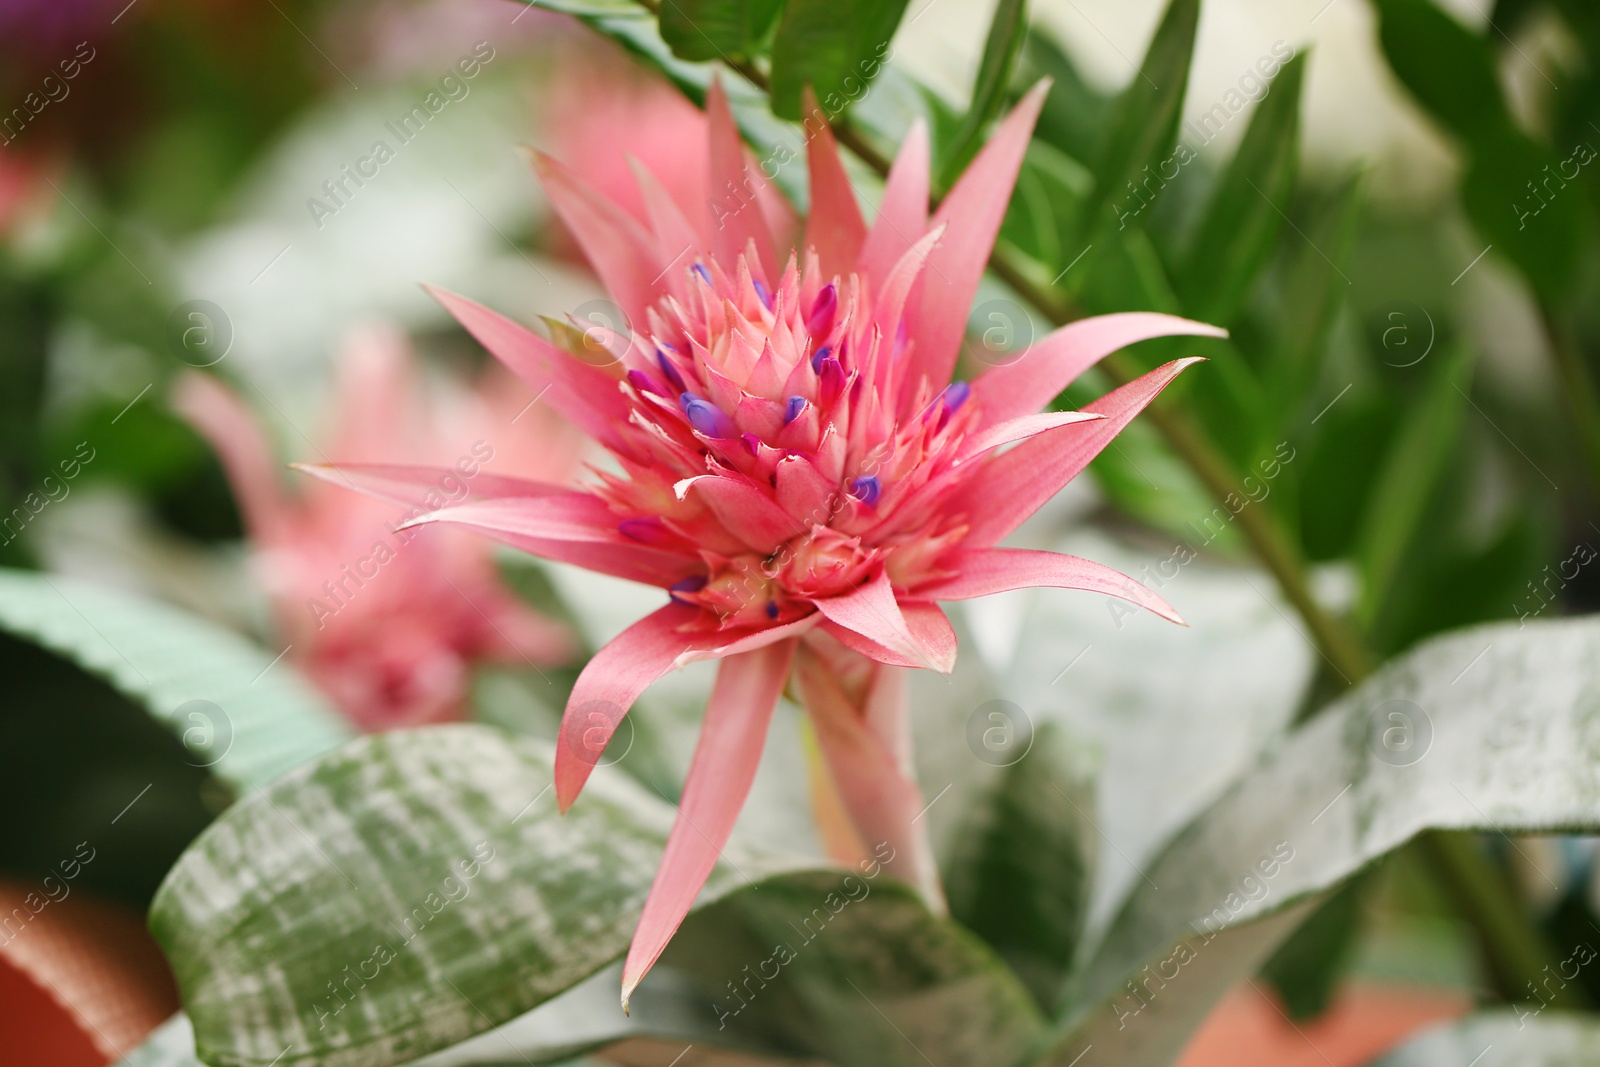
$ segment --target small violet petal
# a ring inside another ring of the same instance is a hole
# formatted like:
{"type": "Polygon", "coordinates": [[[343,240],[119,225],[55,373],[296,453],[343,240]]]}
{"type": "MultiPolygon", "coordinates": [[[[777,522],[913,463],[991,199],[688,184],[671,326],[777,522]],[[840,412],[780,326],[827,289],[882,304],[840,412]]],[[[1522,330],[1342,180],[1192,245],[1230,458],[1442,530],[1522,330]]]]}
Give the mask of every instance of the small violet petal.
{"type": "Polygon", "coordinates": [[[967,382],[959,381],[948,385],[943,393],[943,405],[946,411],[953,413],[959,410],[971,395],[971,387],[967,382]]]}
{"type": "Polygon", "coordinates": [[[792,422],[802,414],[809,402],[803,397],[799,396],[790,396],[787,402],[784,420],[786,425],[792,422]]]}
{"type": "Polygon", "coordinates": [[[875,504],[881,493],[881,486],[878,477],[869,475],[853,478],[849,485],[849,495],[869,505],[875,504]]]}
{"type": "Polygon", "coordinates": [[[770,291],[760,280],[752,279],[752,283],[754,287],[755,291],[765,308],[770,311],[773,307],[772,298],[770,291]]]}
{"type": "Polygon", "coordinates": [[[820,374],[823,361],[827,360],[831,355],[833,350],[831,346],[825,345],[819,347],[813,354],[810,361],[813,371],[820,374]]]}
{"type": "Polygon", "coordinates": [[[627,374],[627,380],[638,392],[659,395],[666,395],[655,384],[649,376],[643,372],[636,369],[630,369],[627,374]]]}
{"type": "Polygon", "coordinates": [[[820,290],[807,321],[807,331],[814,337],[823,336],[833,327],[837,305],[837,296],[835,284],[829,283],[820,290]]]}
{"type": "Polygon", "coordinates": [[[657,362],[664,375],[674,388],[680,392],[686,389],[686,383],[677,369],[660,348],[656,348],[656,354],[657,362]]]}
{"type": "Polygon", "coordinates": [[[669,597],[676,602],[685,604],[690,603],[676,594],[682,593],[698,592],[706,586],[708,579],[704,576],[693,576],[681,580],[669,587],[669,597]]]}
{"type": "Polygon", "coordinates": [[[823,405],[829,409],[843,392],[846,382],[846,377],[842,367],[836,359],[829,358],[823,361],[819,370],[820,388],[820,398],[823,405]]]}
{"type": "Polygon", "coordinates": [[[732,420],[720,409],[696,393],[685,391],[680,397],[680,405],[695,429],[705,436],[717,439],[728,439],[737,435],[737,429],[732,420]]]}

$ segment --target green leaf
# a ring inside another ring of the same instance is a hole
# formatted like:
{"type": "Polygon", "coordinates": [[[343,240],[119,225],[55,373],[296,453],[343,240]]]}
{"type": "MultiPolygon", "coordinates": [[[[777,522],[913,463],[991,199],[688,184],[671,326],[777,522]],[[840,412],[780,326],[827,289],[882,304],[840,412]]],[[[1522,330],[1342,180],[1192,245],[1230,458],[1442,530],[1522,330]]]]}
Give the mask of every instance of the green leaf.
{"type": "Polygon", "coordinates": [[[1182,1052],[1223,994],[1254,972],[1312,910],[1313,901],[1306,901],[1257,922],[1224,929],[1206,938],[1197,937],[1181,943],[1173,952],[1126,976],[1125,995],[1106,1010],[1097,1012],[1076,1029],[1062,1028],[1055,1041],[1030,1062],[1028,1067],[1075,1067],[1092,1048],[1119,1067],[1167,1067],[1178,1062],[1182,1052]],[[1176,975],[1176,984],[1170,981],[1162,975],[1176,975]]]}
{"type": "Polygon", "coordinates": [[[844,9],[828,0],[786,0],[772,49],[771,104],[773,114],[796,121],[802,117],[802,90],[809,85],[828,115],[838,115],[863,94],[884,65],[890,42],[907,6],[907,0],[860,0],[844,9]]]}
{"type": "Polygon", "coordinates": [[[335,711],[288,666],[226,628],[169,606],[72,579],[32,572],[0,570],[0,629],[61,656],[144,707],[157,720],[171,729],[206,767],[235,785],[254,786],[335,747],[352,733],[335,711]]]}
{"type": "Polygon", "coordinates": [[[1325,893],[1370,863],[1428,829],[1472,829],[1510,833],[1593,832],[1600,822],[1600,620],[1584,620],[1481,627],[1436,639],[1399,658],[1296,731],[1171,841],[1125,900],[1108,935],[1072,984],[1075,1026],[1096,1034],[1097,1053],[1127,1064],[1168,1062],[1158,1057],[1120,1059],[1123,1039],[1174,1054],[1187,1034],[1174,1030],[1158,1040],[1162,1019],[1194,1016],[1232,984],[1231,977],[1204,983],[1190,980],[1180,944],[1203,962],[1210,930],[1247,932],[1255,921],[1325,893]],[[1149,1000],[1124,984],[1147,966],[1180,972],[1149,1000]],[[1155,1013],[1119,1034],[1114,1022],[1142,1005],[1155,1013]]]}
{"type": "Polygon", "coordinates": [[[1284,223],[1283,211],[1292,199],[1297,168],[1300,101],[1306,62],[1305,52],[1294,57],[1271,82],[1269,92],[1258,105],[1240,147],[1221,178],[1192,241],[1186,263],[1175,279],[1185,302],[1186,313],[1205,322],[1227,323],[1237,314],[1272,253],[1284,223]]]}
{"type": "Polygon", "coordinates": [[[1171,0],[1138,71],[1111,106],[1107,120],[1101,128],[1091,167],[1097,178],[1095,189],[1085,209],[1083,221],[1086,244],[1108,238],[1119,226],[1119,214],[1114,205],[1130,186],[1143,182],[1145,167],[1156,169],[1173,152],[1186,89],[1199,14],[1199,0],[1171,0]]]}
{"type": "Polygon", "coordinates": [[[1595,1049],[1600,1046],[1600,1022],[1590,1015],[1508,1009],[1485,1011],[1428,1030],[1372,1063],[1369,1067],[1458,1067],[1479,1058],[1479,1067],[1566,1067],[1594,1062],[1595,1049]]]}
{"type": "Polygon", "coordinates": [[[1044,102],[1036,129],[1035,142],[1043,141],[1077,161],[1091,159],[1098,132],[1104,121],[1110,101],[1083,78],[1076,65],[1045,29],[1035,25],[1029,30],[1022,57],[1020,84],[1032,84],[1042,77],[1050,77],[1054,84],[1044,102]]]}
{"type": "Polygon", "coordinates": [[[751,58],[759,53],[778,16],[783,0],[662,0],[659,11],[661,37],[678,57],[692,61],[707,61],[751,58]]]}
{"type": "Polygon", "coordinates": [[[1015,976],[971,934],[955,923],[933,921],[911,890],[895,883],[872,884],[862,876],[815,870],[769,879],[695,915],[664,958],[702,979],[721,1011],[738,1009],[743,995],[750,1002],[733,1020],[784,1037],[783,1045],[844,1067],[926,1067],[929,1055],[941,1064],[989,1065],[1016,1062],[1045,1035],[1044,1020],[1015,976]],[[783,960],[785,951],[794,957],[769,984],[752,979],[783,960]],[[862,897],[858,903],[847,903],[852,892],[862,897]]]}
{"type": "Polygon", "coordinates": [[[1093,177],[1078,163],[1044,142],[1036,139],[1029,145],[1013,196],[1002,224],[1000,240],[1040,264],[1053,277],[1072,265],[1070,260],[1084,250],[1067,243],[1075,239],[1082,204],[1092,188],[1093,177]]]}
{"type": "Polygon", "coordinates": [[[1355,551],[1363,574],[1359,615],[1368,627],[1377,619],[1400,580],[1399,567],[1417,540],[1417,533],[1454,455],[1470,384],[1473,354],[1464,344],[1445,354],[1417,403],[1412,406],[1369,495],[1355,551]]]}
{"type": "Polygon", "coordinates": [[[1486,39],[1468,29],[1430,0],[1376,0],[1380,18],[1379,40],[1391,68],[1419,103],[1440,123],[1471,145],[1483,135],[1510,128],[1511,121],[1496,74],[1494,56],[1486,39]]]}
{"type": "MultiPolygon", "coordinates": [[[[1087,947],[1099,940],[1115,909],[1167,838],[1189,822],[1256,761],[1264,746],[1286,728],[1311,674],[1313,653],[1273,599],[1270,577],[1258,570],[1219,563],[1203,553],[1209,532],[1198,523],[1187,528],[1181,543],[1135,547],[1082,527],[1046,546],[1103,562],[1155,590],[1181,612],[1191,626],[1181,628],[1114,599],[1053,590],[1030,590],[1018,606],[1006,608],[998,598],[969,602],[979,633],[1011,629],[1016,635],[1003,655],[984,652],[1004,686],[998,693],[1037,723],[1059,722],[1075,737],[1088,737],[1102,757],[1093,815],[1103,848],[1096,869],[1087,947]]],[[[934,784],[948,781],[941,768],[929,768],[922,779],[934,784]]],[[[918,732],[919,757],[934,742],[918,732]]],[[[983,649],[970,641],[961,657],[983,649]]]]}
{"type": "Polygon", "coordinates": [[[137,1048],[128,1053],[114,1067],[203,1067],[194,1052],[192,1028],[187,1017],[180,1012],[161,1025],[137,1048]]]}
{"type": "Polygon", "coordinates": [[[1502,255],[1511,260],[1543,298],[1558,301],[1568,296],[1591,230],[1584,206],[1585,188],[1569,188],[1595,160],[1600,138],[1593,136],[1558,153],[1514,130],[1480,138],[1462,187],[1463,204],[1477,231],[1502,255]]]}
{"type": "MultiPolygon", "coordinates": [[[[629,942],[674,814],[672,807],[616,773],[598,772],[573,810],[560,817],[548,792],[552,777],[550,747],[471,724],[365,737],[244,797],[203,833],[172,871],[152,907],[151,925],[174,967],[203,1060],[219,1065],[394,1064],[449,1045],[525,1013],[578,984],[620,956],[629,942]]],[[[965,1051],[945,1062],[981,1064],[983,1048],[1014,1049],[1039,1037],[1040,1019],[1021,986],[974,937],[928,913],[908,887],[838,870],[806,869],[805,862],[733,843],[664,963],[687,975],[699,954],[720,964],[690,975],[712,1000],[764,955],[729,961],[717,953],[729,930],[757,915],[768,955],[777,936],[795,940],[794,957],[755,1003],[774,1003],[784,988],[815,1014],[790,1023],[844,1065],[923,1062],[885,1019],[939,1047],[965,1051]],[[795,930],[808,918],[823,931],[809,944],[795,930]],[[720,900],[739,912],[706,910],[720,900]],[[940,1009],[915,1024],[926,1004],[940,1009]]]]}
{"type": "Polygon", "coordinates": [[[982,142],[985,129],[1003,107],[1017,58],[1027,33],[1027,0],[999,0],[992,18],[968,107],[960,128],[942,162],[940,188],[949,188],[976,154],[982,142]]]}
{"type": "Polygon", "coordinates": [[[1264,363],[1263,376],[1268,396],[1268,410],[1279,412],[1278,418],[1264,424],[1259,448],[1269,448],[1298,425],[1316,418],[1332,396],[1307,406],[1327,356],[1332,327],[1351,290],[1348,272],[1359,233],[1365,189],[1364,175],[1356,174],[1343,182],[1313,216],[1303,238],[1298,234],[1292,239],[1299,247],[1291,265],[1282,304],[1274,316],[1279,325],[1272,358],[1264,363]]]}
{"type": "Polygon", "coordinates": [[[1053,722],[1037,730],[1025,755],[1007,769],[997,786],[969,815],[946,866],[945,886],[953,917],[984,939],[1013,969],[1046,1011],[1052,1013],[1086,918],[1090,872],[1095,850],[1095,833],[1089,812],[1094,808],[1093,787],[1082,743],[1071,743],[1053,722]]]}
{"type": "Polygon", "coordinates": [[[1310,1019],[1322,1014],[1331,1003],[1361,928],[1361,907],[1371,878],[1361,874],[1329,896],[1323,903],[1277,950],[1262,969],[1262,975],[1277,991],[1287,1013],[1295,1020],[1310,1019]]]}

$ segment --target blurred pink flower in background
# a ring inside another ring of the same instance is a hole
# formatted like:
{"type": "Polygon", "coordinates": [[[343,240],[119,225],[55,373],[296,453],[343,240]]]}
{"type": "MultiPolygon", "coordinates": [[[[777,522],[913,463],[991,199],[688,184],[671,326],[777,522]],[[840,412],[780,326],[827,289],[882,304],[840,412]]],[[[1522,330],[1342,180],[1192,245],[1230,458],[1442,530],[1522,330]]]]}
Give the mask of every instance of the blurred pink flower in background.
{"type": "Polygon", "coordinates": [[[44,213],[56,195],[50,184],[58,179],[62,166],[51,157],[23,153],[13,149],[0,147],[0,239],[10,236],[30,215],[44,213]]]}
{"type": "MultiPolygon", "coordinates": [[[[932,909],[944,908],[912,765],[905,666],[951,670],[956,636],[939,604],[1027,586],[1085,589],[1122,597],[1175,621],[1178,616],[1157,595],[1115,570],[1069,555],[995,547],[1087,464],[1193,360],[1172,361],[1074,413],[1047,410],[1066,384],[1111,351],[1152,336],[1223,334],[1215,328],[1160,314],[1116,314],[1069,324],[970,384],[952,380],[969,312],[1043,99],[1042,87],[1026,96],[930,218],[928,133],[914,127],[891,171],[876,224],[867,227],[826,123],[808,123],[811,209],[800,254],[783,259],[757,192],[762,187],[720,88],[708,94],[707,165],[698,190],[676,195],[641,169],[634,209],[611,203],[590,184],[614,172],[536,159],[545,190],[632,329],[589,331],[608,358],[585,358],[455,294],[435,294],[480,342],[611,452],[618,466],[582,490],[532,482],[475,485],[475,499],[447,505],[417,521],[463,525],[535,554],[660,587],[670,599],[595,654],[570,695],[556,749],[555,794],[562,811],[572,805],[628,707],[656,679],[694,659],[722,659],[665,853],[623,968],[623,1004],[666,946],[712,871],[749,791],[777,700],[794,676],[826,767],[818,810],[825,840],[841,862],[882,866],[919,889],[932,909]]],[[[380,496],[397,494],[393,468],[350,466],[342,454],[315,474],[380,496]]],[[[620,127],[590,111],[583,120],[607,137],[620,127]]],[[[414,489],[436,476],[416,471],[414,489]]]]}
{"type": "MultiPolygon", "coordinates": [[[[381,730],[461,718],[471,665],[478,661],[543,665],[565,662],[576,651],[567,629],[524,606],[502,585],[486,543],[454,530],[395,530],[420,510],[411,511],[312,481],[295,497],[286,494],[268,439],[247,405],[215,377],[193,371],[178,382],[173,404],[212,444],[228,474],[251,541],[253,569],[269,600],[288,654],[364,730],[381,730]]],[[[354,333],[340,355],[333,433],[308,459],[332,455],[373,461],[440,465],[418,498],[426,508],[462,500],[474,485],[511,472],[561,483],[575,472],[583,438],[500,368],[490,370],[478,395],[422,394],[406,339],[389,328],[369,327],[354,333]]]]}
{"type": "MultiPolygon", "coordinates": [[[[585,37],[562,50],[541,103],[544,121],[543,141],[550,154],[583,177],[585,184],[607,201],[626,210],[637,222],[649,224],[649,211],[634,169],[635,164],[647,171],[689,219],[705,214],[711,189],[708,117],[658,74],[640,66],[619,49],[585,30],[575,29],[585,37]]],[[[773,185],[762,182],[755,194],[765,220],[780,245],[791,241],[797,222],[793,209],[773,185]]],[[[567,231],[559,230],[553,242],[557,251],[580,259],[582,254],[567,231]]]]}

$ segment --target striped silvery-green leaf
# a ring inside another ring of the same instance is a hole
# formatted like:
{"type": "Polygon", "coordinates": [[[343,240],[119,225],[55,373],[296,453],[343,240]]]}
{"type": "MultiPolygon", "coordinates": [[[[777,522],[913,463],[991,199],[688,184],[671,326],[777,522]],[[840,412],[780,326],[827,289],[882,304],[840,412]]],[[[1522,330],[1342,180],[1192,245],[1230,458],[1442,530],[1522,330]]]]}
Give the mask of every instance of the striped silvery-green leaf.
{"type": "MultiPolygon", "coordinates": [[[[601,770],[566,817],[555,812],[549,747],[479,726],[456,725],[363,738],[244,796],[200,837],[173,869],[152,906],[152,927],[175,967],[201,1059],[219,1065],[318,1064],[328,1067],[398,1063],[450,1046],[535,1008],[604,968],[626,950],[674,814],[670,806],[615,771],[601,770]]],[[[782,1051],[825,1049],[842,1064],[920,1064],[919,1047],[941,1047],[949,1064],[982,1064],[998,1048],[1015,1058],[1042,1035],[1043,1021],[1015,977],[972,935],[926,911],[909,890],[867,871],[816,870],[803,860],[732,845],[664,964],[694,982],[715,1025],[727,1020],[746,1044],[755,1021],[785,1003],[797,1004],[782,1051]]]]}
{"type": "Polygon", "coordinates": [[[1070,1016],[1062,1040],[1041,1063],[1066,1064],[1088,1045],[1129,1065],[1170,1064],[1204,1013],[1235,981],[1247,976],[1320,895],[1378,858],[1427,830],[1478,830],[1503,833],[1596,832],[1600,817],[1600,619],[1475,627],[1431,641],[1395,661],[1290,735],[1177,835],[1144,871],[1097,950],[1069,985],[1070,1016]]]}
{"type": "Polygon", "coordinates": [[[1487,1011],[1429,1029],[1373,1063],[1369,1067],[1458,1067],[1469,1064],[1475,1067],[1565,1067],[1594,1062],[1600,1050],[1600,1025],[1590,1016],[1554,1012],[1533,1014],[1524,1008],[1487,1011]]]}
{"type": "Polygon", "coordinates": [[[259,784],[336,746],[352,734],[332,707],[287,664],[227,628],[174,607],[82,581],[34,572],[0,569],[0,630],[46,649],[110,684],[180,736],[197,761],[237,787],[259,784]]]}

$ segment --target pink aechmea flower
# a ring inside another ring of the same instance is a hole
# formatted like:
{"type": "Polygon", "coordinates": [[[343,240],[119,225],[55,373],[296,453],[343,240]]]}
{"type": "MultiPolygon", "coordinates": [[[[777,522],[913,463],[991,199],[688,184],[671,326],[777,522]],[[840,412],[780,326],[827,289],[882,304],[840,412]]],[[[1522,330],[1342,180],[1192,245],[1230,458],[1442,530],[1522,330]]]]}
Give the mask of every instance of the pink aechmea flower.
{"type": "MultiPolygon", "coordinates": [[[[841,860],[873,853],[942,908],[932,857],[916,821],[923,805],[911,769],[904,667],[951,670],[957,640],[938,603],[1028,586],[1088,589],[1122,597],[1178,622],[1171,607],[1129,578],[1087,559],[996,546],[1083,467],[1191,361],[1174,361],[1074,412],[1041,411],[1074,377],[1116,348],[1163,334],[1222,335],[1219,329],[1159,314],[1124,314],[1074,322],[970,382],[952,381],[970,304],[998,229],[1046,88],[1035,88],[1006,120],[930,219],[928,133],[914,127],[891,171],[876,222],[866,225],[825,123],[808,128],[812,208],[800,250],[783,260],[753,194],[758,182],[719,86],[709,92],[709,188],[696,200],[709,210],[690,214],[644,169],[637,173],[645,223],[591,191],[578,174],[548,157],[535,162],[553,203],[632,324],[631,331],[590,333],[611,360],[545,339],[459,295],[435,294],[476,338],[610,451],[616,464],[583,490],[536,484],[482,486],[477,499],[438,510],[417,521],[465,526],[537,554],[661,587],[668,601],[601,649],[578,677],[558,740],[554,788],[562,811],[573,803],[620,718],[653,680],[693,659],[722,659],[675,823],[623,970],[623,1003],[666,946],[713,867],[750,787],[775,703],[792,676],[815,731],[826,772],[818,776],[824,838],[841,860]]],[[[398,492],[380,472],[365,482],[369,493],[398,492]]]]}
{"type": "Polygon", "coordinates": [[[576,649],[567,629],[522,605],[501,583],[483,539],[446,529],[399,529],[423,509],[466,498],[470,487],[506,471],[564,481],[576,468],[582,439],[553,413],[534,403],[510,426],[509,421],[533,394],[495,378],[482,397],[462,394],[424,406],[404,336],[377,326],[354,335],[341,353],[334,433],[313,454],[440,465],[417,495],[420,508],[407,509],[315,482],[294,499],[285,494],[268,440],[246,404],[215,377],[192,371],[177,383],[173,405],[211,442],[230,479],[252,543],[252,567],[271,604],[279,636],[313,681],[363,730],[381,730],[460,718],[471,665],[480,661],[546,665],[568,661],[576,649]]]}

